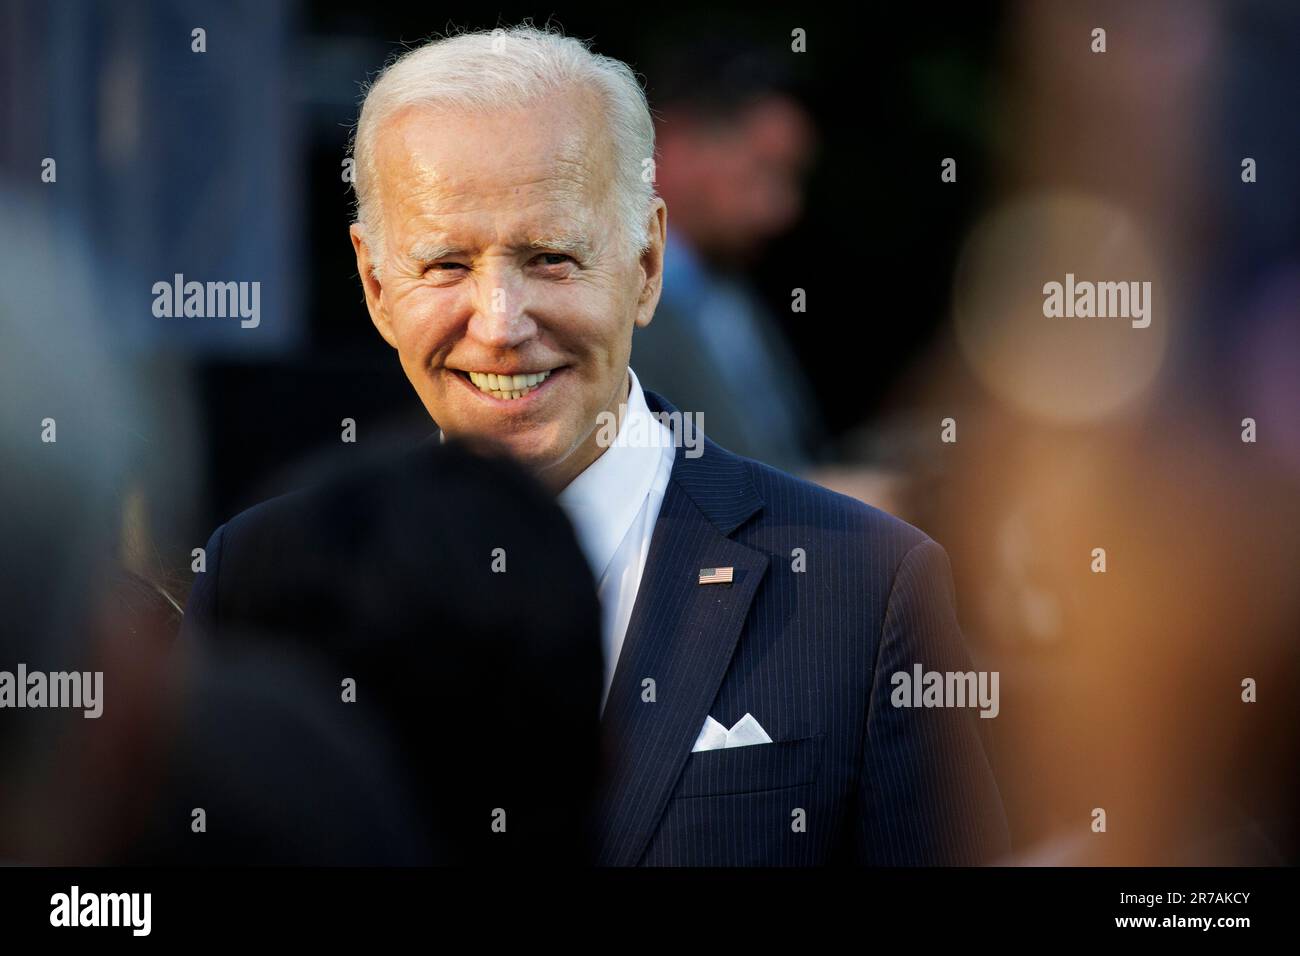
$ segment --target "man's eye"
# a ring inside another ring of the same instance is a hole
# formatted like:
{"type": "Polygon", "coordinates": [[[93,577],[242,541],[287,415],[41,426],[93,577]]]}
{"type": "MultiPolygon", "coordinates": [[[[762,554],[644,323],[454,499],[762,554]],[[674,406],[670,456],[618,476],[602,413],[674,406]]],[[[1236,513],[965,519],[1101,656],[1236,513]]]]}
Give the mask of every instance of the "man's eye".
{"type": "Polygon", "coordinates": [[[426,271],[448,271],[458,269],[465,268],[464,264],[453,262],[438,262],[429,264],[426,268],[426,271]]]}
{"type": "Polygon", "coordinates": [[[561,265],[567,262],[573,261],[571,257],[565,254],[555,253],[544,253],[539,255],[536,259],[541,265],[561,265]]]}

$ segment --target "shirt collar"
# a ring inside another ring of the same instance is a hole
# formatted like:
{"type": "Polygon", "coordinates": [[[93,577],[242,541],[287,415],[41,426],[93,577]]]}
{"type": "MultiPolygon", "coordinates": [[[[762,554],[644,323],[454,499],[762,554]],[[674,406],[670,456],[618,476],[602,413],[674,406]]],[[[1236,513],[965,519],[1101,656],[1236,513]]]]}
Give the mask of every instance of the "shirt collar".
{"type": "Polygon", "coordinates": [[[615,441],[559,494],[558,501],[575,527],[580,544],[597,581],[601,578],[644,503],[654,481],[664,446],[660,430],[665,428],[650,411],[636,375],[629,366],[630,385],[626,410],[615,441]],[[647,436],[654,436],[661,441],[645,441],[647,436]]]}

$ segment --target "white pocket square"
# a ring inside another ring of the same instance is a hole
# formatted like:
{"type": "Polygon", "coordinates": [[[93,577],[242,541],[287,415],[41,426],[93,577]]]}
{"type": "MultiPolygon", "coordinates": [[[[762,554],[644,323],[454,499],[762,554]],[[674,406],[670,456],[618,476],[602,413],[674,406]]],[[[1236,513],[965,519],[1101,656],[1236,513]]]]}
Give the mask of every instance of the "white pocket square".
{"type": "Polygon", "coordinates": [[[759,723],[750,713],[746,713],[730,730],[708,715],[692,749],[693,752],[771,743],[771,739],[759,723]]]}

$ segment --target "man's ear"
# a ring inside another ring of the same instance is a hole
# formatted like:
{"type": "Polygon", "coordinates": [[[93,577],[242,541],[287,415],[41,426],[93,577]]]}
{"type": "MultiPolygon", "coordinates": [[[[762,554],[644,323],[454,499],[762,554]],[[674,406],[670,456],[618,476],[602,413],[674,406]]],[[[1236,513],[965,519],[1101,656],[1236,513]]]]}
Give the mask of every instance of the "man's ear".
{"type": "Polygon", "coordinates": [[[664,255],[666,243],[667,213],[666,204],[662,198],[656,197],[650,213],[648,233],[649,243],[646,249],[641,255],[639,264],[642,275],[642,283],[635,324],[639,329],[648,326],[652,320],[662,289],[664,255]]]}
{"type": "Polygon", "coordinates": [[[362,282],[368,310],[373,323],[385,341],[393,348],[397,349],[397,341],[384,306],[381,281],[374,274],[373,269],[374,265],[370,254],[370,250],[359,225],[354,223],[350,228],[350,235],[356,257],[358,272],[362,282]]]}

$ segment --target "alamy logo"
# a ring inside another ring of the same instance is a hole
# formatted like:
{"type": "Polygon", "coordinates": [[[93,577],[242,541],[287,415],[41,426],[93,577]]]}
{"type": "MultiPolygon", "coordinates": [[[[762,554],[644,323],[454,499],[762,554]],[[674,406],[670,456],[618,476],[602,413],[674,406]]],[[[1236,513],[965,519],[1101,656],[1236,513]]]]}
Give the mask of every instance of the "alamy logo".
{"type": "Polygon", "coordinates": [[[239,317],[241,328],[256,328],[260,323],[260,281],[222,282],[185,281],[183,274],[176,273],[171,284],[163,280],[153,284],[152,291],[155,296],[152,309],[153,315],[159,318],[186,317],[215,318],[239,317]]]}
{"type": "Polygon", "coordinates": [[[891,704],[896,708],[953,708],[980,707],[980,718],[995,718],[1000,711],[999,696],[999,672],[952,672],[924,671],[922,665],[917,662],[911,672],[897,671],[890,677],[894,689],[891,695],[891,704]]]}
{"type": "Polygon", "coordinates": [[[83,709],[83,718],[98,719],[103,713],[103,672],[54,672],[28,671],[25,663],[18,663],[16,672],[0,671],[0,708],[60,708],[83,709]]]}
{"type": "Polygon", "coordinates": [[[1076,281],[1074,273],[1066,273],[1065,283],[1051,281],[1043,285],[1043,315],[1050,318],[1087,318],[1094,317],[1103,318],[1116,317],[1129,318],[1133,328],[1147,328],[1151,322],[1151,281],[1109,282],[1076,281]]]}
{"type": "Polygon", "coordinates": [[[151,931],[151,893],[81,893],[77,885],[73,885],[68,893],[56,893],[51,898],[50,925],[56,927],[131,927],[135,936],[148,936],[151,931]]]}
{"type": "Polygon", "coordinates": [[[618,414],[605,410],[596,415],[597,429],[596,439],[599,447],[633,447],[640,448],[685,447],[685,458],[699,458],[703,451],[703,413],[663,412],[650,411],[647,415],[628,415],[627,404],[620,404],[618,414]],[[620,418],[625,424],[620,432],[620,418]]]}

